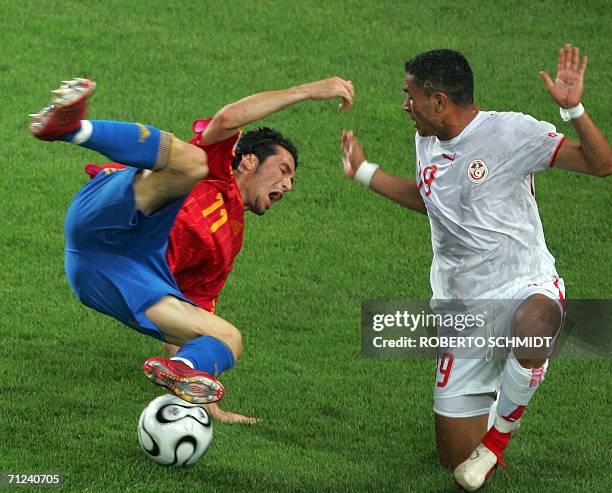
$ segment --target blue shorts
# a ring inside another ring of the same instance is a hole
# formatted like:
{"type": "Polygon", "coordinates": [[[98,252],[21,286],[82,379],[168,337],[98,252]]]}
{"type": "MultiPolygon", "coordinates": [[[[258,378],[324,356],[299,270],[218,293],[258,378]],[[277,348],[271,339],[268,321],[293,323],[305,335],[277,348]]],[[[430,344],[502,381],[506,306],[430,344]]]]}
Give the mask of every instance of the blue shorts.
{"type": "Polygon", "coordinates": [[[65,221],[66,248],[65,253],[65,270],[72,289],[82,303],[117,320],[142,333],[164,340],[164,335],[156,325],[145,316],[145,311],[166,295],[171,295],[190,303],[195,304],[181,293],[166,261],[166,252],[169,234],[185,197],[180,198],[148,217],[135,207],[133,181],[139,170],[132,167],[109,174],[101,173],[82,188],[74,198],[68,210],[65,221]]]}

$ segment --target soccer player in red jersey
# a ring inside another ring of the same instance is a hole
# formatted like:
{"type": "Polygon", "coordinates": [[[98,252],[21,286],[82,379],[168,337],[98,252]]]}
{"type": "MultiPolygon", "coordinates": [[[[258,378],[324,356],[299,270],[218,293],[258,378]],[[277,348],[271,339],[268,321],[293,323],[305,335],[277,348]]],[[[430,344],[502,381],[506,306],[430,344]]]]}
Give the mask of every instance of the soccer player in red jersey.
{"type": "Polygon", "coordinates": [[[167,257],[173,273],[182,290],[201,307],[212,313],[219,294],[231,270],[235,258],[242,247],[245,201],[250,211],[261,214],[282,198],[284,193],[291,190],[294,170],[297,165],[297,152],[294,145],[272,129],[261,127],[243,134],[237,133],[226,139],[212,145],[200,144],[200,139],[213,119],[194,121],[195,137],[191,140],[192,144],[201,146],[209,157],[211,173],[193,189],[180,212],[171,233],[167,257]],[[256,160],[267,163],[261,169],[257,167],[256,160]],[[251,197],[258,188],[263,189],[258,197],[251,197]]]}
{"type": "MultiPolygon", "coordinates": [[[[242,246],[245,209],[262,216],[291,189],[297,161],[297,152],[294,144],[273,129],[261,127],[242,134],[241,127],[303,100],[323,100],[338,97],[342,97],[341,110],[350,109],[354,93],[352,82],[336,77],[281,90],[255,94],[226,106],[217,112],[213,118],[194,121],[195,136],[190,143],[203,149],[207,155],[209,174],[193,187],[176,218],[170,237],[167,253],[167,261],[182,293],[204,310],[214,314],[216,302],[242,246]]],[[[226,422],[255,423],[254,418],[224,411],[216,403],[207,405],[212,416],[226,422]]],[[[115,164],[105,166],[87,165],[86,172],[93,177],[102,172],[109,174],[123,166],[115,164]]],[[[167,354],[179,360],[178,346],[164,344],[167,354]]],[[[163,299],[152,309],[171,311],[163,299]]],[[[170,298],[167,303],[176,302],[170,298]]]]}

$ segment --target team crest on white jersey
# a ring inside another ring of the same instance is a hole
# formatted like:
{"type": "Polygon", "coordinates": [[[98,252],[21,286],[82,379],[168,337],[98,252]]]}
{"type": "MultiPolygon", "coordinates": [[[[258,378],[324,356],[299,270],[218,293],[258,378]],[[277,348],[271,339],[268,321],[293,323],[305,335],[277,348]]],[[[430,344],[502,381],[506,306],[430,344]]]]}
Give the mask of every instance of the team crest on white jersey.
{"type": "Polygon", "coordinates": [[[488,168],[485,162],[481,160],[474,160],[470,162],[467,171],[468,177],[471,182],[476,184],[481,183],[485,181],[488,175],[488,168]]]}

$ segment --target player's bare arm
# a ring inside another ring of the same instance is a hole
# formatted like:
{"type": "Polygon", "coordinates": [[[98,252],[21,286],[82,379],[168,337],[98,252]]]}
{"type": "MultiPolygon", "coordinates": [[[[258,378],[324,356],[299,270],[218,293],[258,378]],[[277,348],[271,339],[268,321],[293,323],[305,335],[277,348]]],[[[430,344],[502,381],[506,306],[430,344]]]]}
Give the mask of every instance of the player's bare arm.
{"type": "Polygon", "coordinates": [[[341,98],[340,109],[346,111],[352,106],[354,97],[354,88],[352,82],[336,76],[326,79],[292,87],[287,89],[257,93],[225,106],[216,113],[210,124],[203,133],[201,139],[201,144],[209,145],[227,138],[236,133],[240,127],[264,118],[291,105],[307,100],[325,100],[337,98],[341,98]]]}
{"type": "MultiPolygon", "coordinates": [[[[602,177],[612,175],[612,151],[609,144],[604,136],[586,112],[580,116],[571,119],[572,123],[581,141],[565,141],[562,145],[554,163],[555,167],[602,177]]],[[[542,71],[540,74],[553,100],[563,109],[575,108],[581,104],[583,95],[584,76],[588,60],[586,56],[580,56],[579,48],[567,43],[559,52],[557,74],[554,82],[547,72],[542,71]]]]}
{"type": "MultiPolygon", "coordinates": [[[[297,155],[292,143],[271,129],[252,130],[239,136],[239,128],[251,122],[265,117],[290,105],[307,99],[322,100],[340,97],[343,101],[341,108],[348,109],[352,103],[354,90],[351,82],[336,77],[287,89],[255,94],[222,108],[209,122],[203,133],[191,142],[201,146],[209,146],[223,140],[235,142],[233,152],[226,146],[227,156],[223,157],[215,153],[216,169],[220,168],[220,159],[226,167],[233,166],[235,172],[228,176],[228,183],[233,182],[242,199],[235,210],[242,209],[262,214],[281,198],[284,193],[291,190],[291,184],[297,161],[297,155]],[[252,152],[253,144],[259,139],[273,140],[279,144],[273,155],[264,157],[263,150],[252,152]]],[[[207,409],[214,418],[227,423],[252,424],[256,422],[254,418],[226,411],[217,406],[213,406],[207,409]]],[[[180,287],[185,279],[175,262],[173,273],[180,287]]],[[[174,355],[179,347],[165,343],[164,348],[169,357],[174,355]]],[[[190,221],[187,230],[197,233],[198,221],[190,221]]],[[[197,302],[198,298],[197,293],[191,292],[192,298],[197,302]]],[[[183,239],[179,241],[177,251],[181,250],[183,239]]],[[[189,262],[198,262],[197,258],[191,257],[189,262]]],[[[231,199],[226,203],[226,207],[231,207],[231,199]]],[[[190,295],[189,288],[185,294],[190,295]]]]}
{"type": "MultiPolygon", "coordinates": [[[[426,214],[426,209],[418,190],[416,181],[403,178],[390,174],[378,168],[374,172],[368,185],[372,190],[404,207],[426,214]]],[[[366,161],[364,153],[357,139],[351,131],[345,129],[342,136],[342,146],[344,155],[343,162],[345,175],[350,179],[354,179],[360,166],[366,161]]]]}

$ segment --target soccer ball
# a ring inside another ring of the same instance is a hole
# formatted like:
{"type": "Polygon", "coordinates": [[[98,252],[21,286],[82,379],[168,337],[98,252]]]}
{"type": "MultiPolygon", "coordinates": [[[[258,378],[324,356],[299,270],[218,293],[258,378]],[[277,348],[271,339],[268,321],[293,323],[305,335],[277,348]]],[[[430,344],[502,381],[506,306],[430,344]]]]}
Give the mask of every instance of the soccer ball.
{"type": "Polygon", "coordinates": [[[187,402],[174,395],[164,395],[153,400],[142,412],[138,424],[138,435],[140,444],[146,456],[159,464],[169,466],[181,466],[193,464],[202,456],[211,443],[213,432],[212,422],[206,410],[201,406],[187,402]]]}

